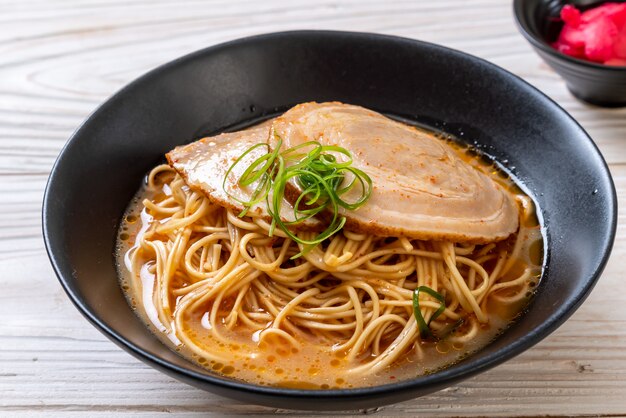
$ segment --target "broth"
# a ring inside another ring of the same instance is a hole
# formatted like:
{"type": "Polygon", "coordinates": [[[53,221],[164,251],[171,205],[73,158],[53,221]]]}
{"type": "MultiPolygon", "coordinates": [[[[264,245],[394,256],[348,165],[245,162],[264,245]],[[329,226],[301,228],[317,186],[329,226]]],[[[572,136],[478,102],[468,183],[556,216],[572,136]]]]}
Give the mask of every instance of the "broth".
{"type": "MultiPolygon", "coordinates": [[[[299,337],[302,347],[296,349],[279,337],[259,340],[260,329],[254,330],[243,324],[230,328],[223,324],[214,329],[209,320],[209,305],[185,316],[186,332],[196,345],[228,361],[219,361],[201,356],[179,341],[176,335],[174,323],[164,324],[159,318],[153,296],[155,281],[154,267],[148,261],[136,275],[131,274],[130,254],[154,220],[142,203],[144,199],[159,202],[171,194],[169,183],[165,182],[153,188],[144,185],[134,198],[125,215],[119,229],[116,255],[121,285],[130,303],[139,316],[164,343],[180,354],[210,371],[256,384],[302,389],[348,388],[380,385],[431,373],[455,363],[486,345],[495,338],[524,310],[540,278],[544,251],[541,228],[535,214],[521,220],[518,233],[502,241],[478,247],[476,251],[489,247],[484,254],[496,254],[502,250],[512,251],[518,236],[521,244],[517,258],[510,261],[510,268],[501,281],[514,280],[528,266],[532,272],[522,285],[527,290],[520,296],[519,289],[513,292],[505,290],[491,295],[485,305],[490,321],[478,325],[473,314],[468,314],[463,323],[448,323],[448,336],[439,340],[417,341],[414,347],[392,365],[374,373],[350,373],[351,368],[364,363],[374,354],[370,351],[350,361],[346,351],[328,349],[326,340],[318,338],[313,333],[299,337]],[[467,335],[469,327],[475,327],[476,334],[464,341],[453,341],[455,336],[467,335]],[[216,339],[214,331],[223,337],[216,339]]],[[[499,168],[480,157],[474,150],[454,143],[457,152],[463,160],[487,174],[514,194],[522,193],[513,180],[499,168]]],[[[234,300],[224,299],[219,308],[226,317],[234,300]]],[[[185,282],[185,278],[176,277],[177,285],[183,287],[193,285],[192,281],[185,282]]],[[[169,294],[169,301],[174,307],[180,296],[169,294]]],[[[382,344],[388,344],[393,338],[383,339],[382,344]]],[[[525,204],[533,205],[528,198],[525,204]]]]}

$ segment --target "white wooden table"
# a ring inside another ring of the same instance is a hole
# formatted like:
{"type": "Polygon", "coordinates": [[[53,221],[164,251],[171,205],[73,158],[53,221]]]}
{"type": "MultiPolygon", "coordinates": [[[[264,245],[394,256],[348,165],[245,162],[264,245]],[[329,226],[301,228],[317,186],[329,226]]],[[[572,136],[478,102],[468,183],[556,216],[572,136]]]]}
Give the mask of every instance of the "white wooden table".
{"type": "Polygon", "coordinates": [[[336,29],[386,33],[435,42],[483,57],[523,77],[557,101],[589,131],[610,164],[620,200],[620,223],[611,261],[589,299],[565,325],[544,341],[513,360],[475,378],[429,396],[371,411],[348,411],[331,415],[349,415],[370,412],[380,416],[483,416],[577,415],[626,416],[626,212],[626,109],[608,110],[581,104],[569,94],[560,78],[539,60],[514,26],[510,2],[505,0],[306,1],[250,0],[245,1],[17,0],[0,3],[0,416],[14,417],[27,416],[71,417],[76,416],[204,416],[280,414],[301,416],[309,414],[259,407],[225,399],[184,385],[144,365],[115,346],[83,319],[63,292],[49,264],[41,236],[41,200],[47,176],[60,149],[83,119],[116,90],[146,71],[179,56],[210,45],[248,35],[289,29],[336,29]]]}

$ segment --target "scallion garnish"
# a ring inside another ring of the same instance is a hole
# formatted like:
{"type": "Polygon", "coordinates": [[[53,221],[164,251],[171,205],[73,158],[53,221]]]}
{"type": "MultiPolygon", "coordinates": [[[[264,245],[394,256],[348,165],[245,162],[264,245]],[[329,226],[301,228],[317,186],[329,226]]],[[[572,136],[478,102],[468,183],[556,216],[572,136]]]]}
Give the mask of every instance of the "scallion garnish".
{"type": "Polygon", "coordinates": [[[290,239],[304,246],[303,250],[293,258],[297,258],[342,229],[346,222],[346,218],[339,215],[339,207],[355,211],[368,200],[372,191],[372,179],[360,169],[351,166],[353,161],[350,152],[341,146],[323,145],[315,141],[310,141],[281,151],[282,139],[274,133],[276,140],[276,147],[272,150],[269,144],[257,144],[247,149],[229,168],[224,178],[223,185],[224,191],[232,198],[244,206],[244,210],[238,216],[244,217],[251,207],[265,199],[272,219],[270,230],[270,236],[277,225],[290,239]],[[238,179],[239,186],[251,186],[256,183],[250,200],[244,201],[229,193],[226,186],[227,178],[236,166],[242,162],[255,149],[266,147],[267,152],[252,162],[238,179]],[[296,225],[314,217],[324,211],[331,211],[332,217],[326,229],[311,240],[302,239],[289,230],[289,226],[296,225]],[[280,216],[288,182],[293,179],[297,183],[300,193],[293,203],[294,221],[283,221],[280,216]],[[358,185],[361,190],[360,198],[353,202],[348,202],[340,197],[358,185]],[[273,192],[270,203],[269,191],[273,192]]]}
{"type": "Polygon", "coordinates": [[[445,303],[445,298],[439,293],[427,286],[418,286],[413,292],[413,306],[414,314],[420,333],[421,338],[424,339],[434,336],[430,328],[430,323],[442,314],[446,308],[445,303]],[[419,300],[420,292],[426,293],[440,302],[440,306],[431,317],[428,322],[426,322],[421,312],[419,300]]]}

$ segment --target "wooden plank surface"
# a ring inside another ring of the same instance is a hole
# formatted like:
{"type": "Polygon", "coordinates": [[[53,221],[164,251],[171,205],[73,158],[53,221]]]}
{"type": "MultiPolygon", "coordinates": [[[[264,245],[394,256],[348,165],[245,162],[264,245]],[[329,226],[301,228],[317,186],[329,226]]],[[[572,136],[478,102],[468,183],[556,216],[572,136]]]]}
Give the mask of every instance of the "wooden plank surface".
{"type": "Polygon", "coordinates": [[[609,264],[590,298],[565,325],[540,344],[516,358],[484,374],[429,396],[375,410],[337,412],[331,416],[370,413],[376,416],[507,416],[562,415],[626,416],[626,269],[623,262],[626,254],[626,109],[607,110],[580,103],[568,93],[562,81],[533,53],[514,25],[510,2],[502,0],[310,1],[219,1],[41,0],[0,2],[0,244],[0,416],[38,416],[61,417],[86,416],[176,416],[323,415],[265,408],[224,399],[181,384],[142,364],[112,344],[83,319],[64,294],[53,273],[42,245],[40,213],[43,189],[54,159],[75,128],[105,99],[128,82],[155,66],[200,48],[247,35],[290,29],[339,29],[393,34],[435,42],[483,57],[520,76],[549,95],[574,116],[592,136],[610,164],[620,199],[618,235],[609,264]]]}

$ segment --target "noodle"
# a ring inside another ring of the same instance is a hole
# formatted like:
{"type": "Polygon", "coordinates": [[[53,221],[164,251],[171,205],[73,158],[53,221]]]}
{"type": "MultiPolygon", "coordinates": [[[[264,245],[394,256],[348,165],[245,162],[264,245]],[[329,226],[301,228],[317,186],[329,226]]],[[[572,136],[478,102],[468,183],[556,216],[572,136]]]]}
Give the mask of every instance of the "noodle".
{"type": "MultiPolygon", "coordinates": [[[[518,312],[521,300],[527,298],[532,280],[537,277],[536,266],[520,263],[522,249],[528,246],[518,233],[501,244],[471,245],[373,236],[344,230],[300,257],[290,260],[303,250],[278,228],[269,236],[270,225],[264,219],[251,217],[239,218],[235,212],[213,204],[202,194],[189,189],[181,177],[167,165],[160,165],[149,172],[147,189],[153,198],[143,200],[145,224],[127,256],[134,288],[141,289],[141,270],[146,269],[154,278],[152,300],[164,332],[172,335],[194,356],[214,365],[232,364],[227,347],[239,347],[238,355],[249,361],[257,357],[256,347],[271,346],[288,353],[298,353],[307,345],[342,360],[348,377],[374,375],[411,356],[422,357],[428,340],[422,341],[412,306],[413,289],[426,286],[446,297],[446,309],[430,325],[432,331],[448,335],[446,341],[454,345],[469,342],[488,321],[493,300],[518,312]],[[211,335],[212,345],[198,337],[195,322],[201,318],[204,332],[211,335]],[[235,335],[247,336],[248,344],[244,344],[235,335]]],[[[424,293],[418,302],[427,323],[441,303],[424,293]]],[[[520,206],[521,222],[533,217],[531,204],[526,200],[520,206]]],[[[298,237],[306,240],[314,237],[314,232],[297,232],[298,237]]]]}

